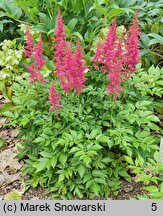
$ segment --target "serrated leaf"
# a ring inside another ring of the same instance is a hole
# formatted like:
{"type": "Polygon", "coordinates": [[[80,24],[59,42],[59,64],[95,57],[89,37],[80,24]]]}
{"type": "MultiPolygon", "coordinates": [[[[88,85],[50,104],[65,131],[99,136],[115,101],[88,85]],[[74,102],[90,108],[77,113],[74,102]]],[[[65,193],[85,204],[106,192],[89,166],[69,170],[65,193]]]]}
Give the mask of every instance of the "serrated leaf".
{"type": "Polygon", "coordinates": [[[81,150],[81,149],[77,147],[73,147],[69,152],[69,153],[73,153],[77,151],[81,150]]]}
{"type": "Polygon", "coordinates": [[[125,156],[126,162],[128,162],[130,164],[134,165],[134,163],[131,157],[127,156],[125,156]]]}
{"type": "Polygon", "coordinates": [[[12,112],[8,111],[2,113],[4,117],[5,116],[10,118],[14,118],[14,114],[12,112]]]}
{"type": "Polygon", "coordinates": [[[78,166],[77,170],[81,178],[82,178],[86,171],[86,170],[85,166],[81,164],[81,165],[78,166]]]}
{"type": "Polygon", "coordinates": [[[81,190],[77,187],[76,187],[74,191],[74,195],[77,195],[81,200],[83,198],[83,194],[81,190]]]}
{"type": "Polygon", "coordinates": [[[97,145],[93,145],[90,149],[91,150],[99,150],[103,148],[101,145],[95,144],[97,145]]]}
{"type": "Polygon", "coordinates": [[[53,154],[52,152],[51,152],[44,151],[40,152],[40,155],[44,157],[45,158],[51,158],[53,154]]]}
{"type": "Polygon", "coordinates": [[[109,137],[104,135],[101,135],[99,136],[95,139],[102,143],[107,143],[109,141],[109,137]]]}
{"type": "Polygon", "coordinates": [[[159,80],[158,82],[157,80],[157,84],[162,85],[163,87],[163,80],[159,80]]]}
{"type": "Polygon", "coordinates": [[[97,170],[93,170],[92,175],[95,177],[101,177],[102,178],[106,176],[107,175],[102,172],[103,171],[97,170]]]}
{"type": "Polygon", "coordinates": [[[91,157],[87,156],[83,156],[82,159],[86,164],[89,164],[91,161],[91,157]]]}
{"type": "Polygon", "coordinates": [[[140,156],[138,156],[137,161],[138,164],[142,167],[144,164],[144,159],[140,156]]]}
{"type": "Polygon", "coordinates": [[[148,186],[143,188],[149,192],[158,192],[158,188],[155,186],[148,186]]]}
{"type": "Polygon", "coordinates": [[[124,9],[118,8],[113,8],[115,9],[111,9],[107,15],[108,18],[111,19],[120,14],[125,12],[124,9]]]}
{"type": "Polygon", "coordinates": [[[64,139],[60,139],[56,142],[54,142],[54,146],[55,146],[59,144],[61,144],[62,145],[67,143],[68,142],[64,139]]]}
{"type": "Polygon", "coordinates": [[[96,137],[99,131],[98,129],[93,129],[90,134],[90,137],[93,139],[96,137]]]}
{"type": "Polygon", "coordinates": [[[151,121],[157,122],[161,122],[160,121],[158,117],[154,115],[149,115],[151,116],[147,116],[147,119],[151,121]]]}
{"type": "Polygon", "coordinates": [[[47,162],[50,160],[46,158],[41,158],[43,159],[39,159],[39,162],[36,166],[36,173],[45,169],[47,165],[47,162]]]}
{"type": "Polygon", "coordinates": [[[62,165],[66,165],[65,164],[67,160],[67,155],[62,153],[59,157],[59,159],[58,159],[61,164],[62,162],[62,165]]]}
{"type": "Polygon", "coordinates": [[[139,101],[136,103],[136,107],[139,108],[143,108],[151,104],[153,102],[149,101],[139,101]]]}
{"type": "Polygon", "coordinates": [[[100,186],[95,182],[94,182],[91,187],[91,191],[97,196],[99,196],[100,190],[100,186]]]}
{"type": "Polygon", "coordinates": [[[76,152],[74,156],[74,157],[78,157],[84,155],[86,153],[82,150],[81,150],[77,152],[76,152]]]}
{"type": "Polygon", "coordinates": [[[63,181],[65,177],[64,173],[62,173],[59,175],[58,182],[59,182],[63,181]]]}
{"type": "Polygon", "coordinates": [[[105,8],[101,7],[100,5],[96,5],[95,8],[97,10],[102,14],[107,17],[108,15],[108,14],[105,8]]]}
{"type": "Polygon", "coordinates": [[[94,178],[94,180],[95,182],[100,184],[105,185],[107,184],[107,181],[103,178],[94,178]]]}
{"type": "Polygon", "coordinates": [[[57,161],[57,157],[55,155],[50,161],[52,167],[55,168],[57,161]]]}
{"type": "Polygon", "coordinates": [[[37,137],[33,142],[35,143],[39,143],[45,141],[45,138],[41,137],[37,137]]]}

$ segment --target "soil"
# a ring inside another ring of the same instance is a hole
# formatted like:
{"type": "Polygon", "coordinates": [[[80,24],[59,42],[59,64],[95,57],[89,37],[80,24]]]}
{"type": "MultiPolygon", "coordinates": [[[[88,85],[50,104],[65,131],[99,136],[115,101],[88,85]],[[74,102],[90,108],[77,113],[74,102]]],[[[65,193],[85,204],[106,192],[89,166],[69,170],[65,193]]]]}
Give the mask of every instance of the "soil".
{"type": "MultiPolygon", "coordinates": [[[[0,200],[4,199],[5,195],[9,193],[14,191],[18,191],[20,193],[22,201],[23,200],[44,200],[48,199],[48,196],[45,189],[38,187],[34,189],[30,187],[28,190],[26,190],[24,181],[28,178],[26,177],[22,177],[21,173],[23,168],[23,161],[18,161],[15,157],[17,153],[17,147],[21,141],[21,140],[17,138],[19,131],[17,127],[18,126],[11,125],[13,126],[5,126],[5,124],[9,122],[8,121],[7,119],[1,116],[0,117],[0,139],[2,139],[5,143],[4,147],[0,147],[0,200]]],[[[119,193],[116,197],[112,195],[107,199],[114,200],[128,200],[137,197],[138,195],[142,195],[146,192],[142,189],[143,185],[142,183],[136,183],[133,177],[133,181],[130,183],[126,181],[122,180],[122,184],[121,189],[119,193]]],[[[2,106],[3,100],[2,96],[0,99],[0,106],[2,106]]],[[[75,196],[74,199],[76,199],[75,196]]]]}

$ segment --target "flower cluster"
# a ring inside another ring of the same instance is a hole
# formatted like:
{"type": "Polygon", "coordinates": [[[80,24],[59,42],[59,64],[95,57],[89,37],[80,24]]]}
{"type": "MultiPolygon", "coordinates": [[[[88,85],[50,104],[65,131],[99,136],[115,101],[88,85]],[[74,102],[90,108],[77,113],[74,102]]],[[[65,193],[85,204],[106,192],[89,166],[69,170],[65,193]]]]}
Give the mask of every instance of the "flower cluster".
{"type": "Polygon", "coordinates": [[[54,40],[56,42],[54,46],[55,50],[54,56],[56,60],[56,73],[58,76],[61,83],[62,87],[67,94],[72,90],[76,90],[76,93],[79,94],[81,93],[84,87],[84,81],[85,83],[86,79],[84,76],[84,72],[87,67],[85,66],[85,62],[83,59],[82,51],[81,48],[80,41],[77,43],[75,52],[73,54],[71,47],[72,46],[70,42],[69,43],[65,40],[66,36],[64,32],[64,27],[62,18],[60,14],[60,11],[58,11],[57,26],[55,33],[54,40]]]}
{"type": "Polygon", "coordinates": [[[27,66],[27,68],[30,74],[29,78],[31,78],[31,82],[29,83],[33,83],[38,81],[41,82],[46,82],[46,81],[40,72],[44,65],[45,65],[46,61],[47,60],[44,60],[42,56],[43,54],[42,41],[42,37],[40,34],[39,40],[37,44],[34,44],[34,40],[31,34],[28,25],[25,32],[26,36],[26,41],[24,49],[24,54],[25,52],[26,57],[31,59],[31,65],[29,66],[27,66]]]}
{"type": "MultiPolygon", "coordinates": [[[[136,70],[136,65],[139,61],[139,50],[138,46],[139,36],[138,13],[137,11],[131,26],[127,32],[122,34],[120,38],[117,35],[116,30],[117,28],[115,19],[109,30],[105,41],[103,42],[99,40],[93,60],[95,69],[99,67],[102,72],[107,75],[109,82],[107,86],[108,91],[110,95],[114,95],[114,100],[116,100],[117,96],[123,90],[121,83],[129,78],[130,74],[136,70]]],[[[88,67],[87,68],[86,63],[83,59],[83,56],[80,41],[79,39],[76,45],[75,51],[72,51],[72,43],[66,41],[66,35],[64,31],[64,26],[62,17],[59,9],[57,20],[57,26],[55,31],[54,40],[55,44],[54,45],[55,50],[54,55],[56,62],[56,69],[55,73],[58,77],[62,87],[66,94],[70,94],[70,91],[75,90],[78,96],[83,90],[85,86],[84,84],[86,80],[85,75],[85,71],[88,67]]],[[[28,25],[25,32],[26,34],[26,42],[24,52],[27,58],[31,59],[31,64],[27,68],[30,74],[30,78],[32,79],[31,83],[38,82],[46,82],[46,81],[40,72],[46,62],[43,58],[42,38],[40,34],[40,36],[37,44],[34,43],[34,40],[31,34],[28,25]]],[[[55,84],[53,80],[49,90],[49,102],[51,106],[50,110],[55,110],[61,108],[60,103],[60,97],[55,88],[55,84]]]]}
{"type": "Polygon", "coordinates": [[[140,59],[139,53],[139,49],[138,45],[140,32],[139,32],[138,15],[138,11],[137,11],[133,21],[133,23],[129,29],[127,35],[127,42],[129,43],[126,43],[126,59],[125,57],[126,62],[125,62],[128,67],[130,73],[134,72],[136,70],[135,65],[139,63],[139,57],[140,59]]]}
{"type": "Polygon", "coordinates": [[[53,106],[49,109],[52,110],[53,110],[61,108],[62,107],[58,104],[60,104],[60,99],[59,101],[60,96],[59,96],[57,91],[56,90],[54,85],[54,81],[52,81],[52,83],[50,87],[49,99],[51,100],[47,101],[53,106]]]}
{"type": "Polygon", "coordinates": [[[106,40],[103,42],[99,41],[96,50],[95,55],[93,59],[95,69],[97,69],[99,65],[100,66],[100,70],[108,75],[109,82],[108,87],[107,85],[109,95],[115,94],[113,98],[116,100],[117,97],[120,92],[122,92],[122,87],[120,86],[124,79],[128,79],[129,78],[129,74],[134,72],[136,70],[135,66],[139,61],[139,57],[138,38],[139,34],[138,17],[138,13],[137,11],[133,22],[126,35],[123,33],[120,39],[119,39],[116,33],[116,20],[114,20],[114,21],[108,32],[106,40]]]}

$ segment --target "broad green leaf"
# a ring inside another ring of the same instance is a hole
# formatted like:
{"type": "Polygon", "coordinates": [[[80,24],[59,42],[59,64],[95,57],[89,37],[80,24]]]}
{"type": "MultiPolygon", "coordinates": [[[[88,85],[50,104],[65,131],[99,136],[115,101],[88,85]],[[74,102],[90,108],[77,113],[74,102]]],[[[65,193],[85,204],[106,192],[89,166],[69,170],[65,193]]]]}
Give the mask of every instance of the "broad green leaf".
{"type": "Polygon", "coordinates": [[[125,156],[126,162],[128,162],[130,164],[134,165],[134,163],[131,157],[127,156],[125,156]]]}
{"type": "Polygon", "coordinates": [[[96,137],[99,132],[99,130],[97,129],[93,129],[90,134],[90,137],[93,139],[96,137]]]}
{"type": "Polygon", "coordinates": [[[53,154],[52,152],[51,152],[44,151],[40,152],[40,155],[44,157],[45,158],[51,158],[53,154]]]}
{"type": "Polygon", "coordinates": [[[74,156],[74,157],[78,157],[86,154],[85,153],[83,150],[79,150],[81,151],[76,152],[74,156]]]}
{"type": "Polygon", "coordinates": [[[158,122],[160,122],[160,120],[157,116],[153,115],[149,115],[151,116],[147,116],[147,119],[151,121],[158,122]]]}
{"type": "Polygon", "coordinates": [[[155,44],[159,43],[158,40],[154,39],[151,39],[149,42],[148,46],[151,46],[155,44]]]}
{"type": "Polygon", "coordinates": [[[46,33],[46,35],[49,31],[49,30],[46,26],[36,25],[38,26],[34,26],[33,29],[37,31],[42,33],[46,33]]]}
{"type": "Polygon", "coordinates": [[[157,84],[162,85],[163,87],[163,80],[159,80],[158,82],[157,80],[157,84]]]}
{"type": "Polygon", "coordinates": [[[12,112],[8,111],[4,112],[3,111],[3,116],[9,117],[10,118],[14,118],[14,114],[12,112]]]}
{"type": "Polygon", "coordinates": [[[67,26],[70,31],[70,32],[74,32],[73,31],[78,21],[76,18],[74,18],[70,20],[67,26]]]}
{"type": "Polygon", "coordinates": [[[151,104],[153,102],[149,101],[138,101],[137,103],[136,101],[136,106],[138,109],[143,108],[151,104]]]}
{"type": "Polygon", "coordinates": [[[105,8],[99,5],[95,5],[95,9],[105,16],[106,18],[108,15],[108,14],[105,8]]]}
{"type": "Polygon", "coordinates": [[[79,37],[80,40],[83,41],[83,36],[78,32],[74,32],[73,31],[72,36],[76,36],[79,37]]]}
{"type": "Polygon", "coordinates": [[[44,170],[47,166],[47,162],[50,160],[46,158],[41,158],[40,160],[39,158],[39,162],[36,166],[36,172],[38,172],[44,170]]]}
{"type": "Polygon", "coordinates": [[[83,156],[82,159],[86,164],[89,164],[91,161],[91,157],[87,156],[83,156]]]}
{"type": "Polygon", "coordinates": [[[95,182],[103,185],[107,185],[107,183],[106,179],[102,178],[94,178],[94,180],[95,182]]]}
{"type": "Polygon", "coordinates": [[[158,192],[158,190],[157,186],[148,186],[143,188],[149,192],[158,192]]]}
{"type": "Polygon", "coordinates": [[[111,19],[120,14],[124,13],[124,10],[120,8],[115,8],[117,9],[113,8],[115,9],[111,9],[107,15],[108,18],[111,19]]]}
{"type": "Polygon", "coordinates": [[[158,43],[163,44],[163,37],[155,33],[151,33],[147,35],[150,36],[154,37],[157,41],[158,43]]]}
{"type": "Polygon", "coordinates": [[[95,139],[102,143],[106,143],[110,140],[108,136],[102,135],[100,135],[95,139]]]}
{"type": "Polygon", "coordinates": [[[65,177],[64,173],[62,173],[59,175],[58,182],[59,182],[63,181],[65,177]]]}
{"type": "Polygon", "coordinates": [[[53,168],[54,169],[57,163],[57,157],[55,155],[54,158],[53,156],[51,160],[49,160],[51,168],[52,166],[53,168]]]}
{"type": "Polygon", "coordinates": [[[80,164],[77,169],[78,172],[81,178],[82,178],[86,171],[86,169],[84,165],[80,164]]]}
{"type": "Polygon", "coordinates": [[[96,177],[102,177],[102,178],[106,176],[107,175],[102,172],[103,171],[97,170],[93,170],[92,175],[96,177]]]}
{"type": "Polygon", "coordinates": [[[37,143],[44,142],[45,140],[46,139],[42,137],[38,137],[32,142],[37,143]]]}
{"type": "Polygon", "coordinates": [[[54,147],[57,145],[61,144],[62,145],[67,143],[68,142],[64,139],[59,139],[56,143],[56,140],[53,145],[54,145],[54,147]]]}
{"type": "Polygon", "coordinates": [[[77,195],[81,200],[83,198],[83,194],[81,190],[76,186],[75,190],[74,191],[74,195],[77,195]]]}
{"type": "Polygon", "coordinates": [[[65,165],[65,164],[67,160],[67,155],[62,153],[59,157],[59,159],[58,160],[63,164],[61,165],[65,165]]]}
{"type": "Polygon", "coordinates": [[[22,100],[20,98],[16,97],[15,96],[12,100],[14,104],[19,105],[23,104],[22,103],[22,100]]]}
{"type": "Polygon", "coordinates": [[[96,196],[99,196],[100,191],[100,187],[99,184],[98,184],[95,182],[94,182],[91,187],[91,191],[94,193],[95,193],[96,196]]]}
{"type": "Polygon", "coordinates": [[[95,144],[97,145],[94,145],[89,149],[94,150],[99,150],[103,148],[101,145],[95,144]]]}
{"type": "Polygon", "coordinates": [[[51,20],[46,14],[42,13],[38,13],[39,17],[40,16],[42,23],[43,21],[45,25],[49,26],[49,23],[51,23],[51,20]]]}
{"type": "Polygon", "coordinates": [[[73,147],[69,152],[69,153],[73,153],[77,151],[80,151],[81,149],[77,147],[73,147]]]}
{"type": "Polygon", "coordinates": [[[135,161],[136,166],[140,165],[142,167],[144,164],[144,159],[140,156],[138,156],[135,161]]]}
{"type": "Polygon", "coordinates": [[[144,56],[150,52],[149,48],[148,50],[140,50],[140,55],[141,57],[144,56]]]}
{"type": "Polygon", "coordinates": [[[148,48],[148,45],[150,40],[147,34],[143,33],[140,35],[141,42],[142,41],[146,48],[148,48]]]}

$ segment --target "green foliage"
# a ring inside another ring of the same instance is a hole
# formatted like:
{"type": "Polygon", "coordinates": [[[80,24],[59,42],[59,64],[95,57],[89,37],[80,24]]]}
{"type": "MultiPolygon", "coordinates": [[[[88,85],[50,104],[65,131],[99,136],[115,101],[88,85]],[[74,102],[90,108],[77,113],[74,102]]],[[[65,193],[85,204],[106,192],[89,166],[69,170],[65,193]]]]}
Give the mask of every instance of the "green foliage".
{"type": "MultiPolygon", "coordinates": [[[[33,29],[39,32],[45,33],[45,35],[52,35],[56,24],[56,16],[59,7],[64,20],[67,35],[71,40],[75,36],[79,37],[81,41],[83,41],[85,45],[85,50],[88,51],[92,46],[92,42],[97,41],[98,35],[102,28],[108,27],[114,17],[124,13],[128,13],[131,12],[133,16],[134,11],[130,7],[130,3],[120,6],[118,0],[117,2],[112,0],[105,1],[89,0],[63,0],[59,1],[53,0],[44,0],[38,1],[33,2],[32,0],[15,0],[16,3],[21,9],[25,14],[25,17],[32,26],[33,29]]],[[[46,39],[49,40],[48,36],[46,39]]]]}
{"type": "Polygon", "coordinates": [[[153,185],[147,186],[143,188],[146,192],[148,194],[145,194],[141,196],[136,197],[136,199],[141,200],[163,200],[163,182],[162,182],[158,185],[160,186],[153,185]]]}
{"type": "Polygon", "coordinates": [[[148,199],[157,200],[163,200],[163,182],[161,183],[160,183],[159,187],[153,185],[153,186],[144,187],[144,188],[148,193],[148,195],[140,197],[139,198],[139,199],[144,200],[148,199]]]}
{"type": "Polygon", "coordinates": [[[163,68],[161,68],[152,66],[148,69],[141,69],[140,68],[139,73],[133,74],[134,80],[134,82],[131,81],[131,86],[133,83],[137,89],[141,91],[143,95],[150,95],[154,97],[154,105],[156,110],[161,114],[163,114],[163,107],[162,98],[161,100],[163,93],[163,68]]]}
{"type": "Polygon", "coordinates": [[[8,98],[11,99],[11,97],[12,91],[10,87],[13,81],[21,79],[22,72],[20,68],[19,69],[19,64],[22,58],[23,50],[21,45],[16,46],[16,40],[11,41],[9,40],[5,40],[1,43],[0,44],[0,93],[1,91],[3,95],[8,98]]]}
{"type": "MultiPolygon", "coordinates": [[[[122,7],[126,4],[130,3],[130,9],[131,9],[128,14],[124,13],[120,16],[118,20],[119,24],[128,25],[128,24],[131,20],[132,15],[131,10],[136,9],[138,8],[139,12],[139,22],[142,34],[140,36],[141,42],[140,40],[141,54],[141,62],[144,67],[150,67],[152,63],[153,65],[158,66],[156,65],[162,66],[162,59],[163,51],[162,47],[163,41],[163,20],[162,15],[163,7],[162,0],[149,0],[151,1],[143,0],[140,0],[136,1],[116,1],[119,2],[119,6],[122,7]]],[[[126,7],[129,9],[129,6],[126,7]]]]}
{"type": "Polygon", "coordinates": [[[7,37],[7,39],[12,39],[18,36],[18,31],[17,33],[18,26],[17,26],[20,21],[20,20],[22,16],[22,10],[16,5],[15,4],[15,0],[11,0],[5,1],[7,0],[1,0],[0,5],[0,41],[4,41],[2,40],[6,39],[6,35],[7,37]]]}
{"type": "Polygon", "coordinates": [[[135,164],[130,161],[127,162],[131,165],[129,165],[129,168],[133,170],[133,171],[136,175],[136,181],[138,182],[142,182],[146,185],[149,185],[151,182],[157,184],[162,180],[160,176],[162,175],[163,171],[163,163],[160,159],[160,155],[158,151],[156,151],[153,158],[149,158],[148,157],[147,162],[144,166],[143,160],[142,162],[140,159],[135,161],[135,164]]]}
{"type": "Polygon", "coordinates": [[[143,95],[149,95],[161,98],[163,94],[163,68],[161,68],[152,66],[147,70],[143,69],[139,70],[139,72],[138,73],[133,75],[134,77],[135,87],[141,91],[143,95]]]}
{"type": "Polygon", "coordinates": [[[154,200],[162,200],[163,198],[163,181],[162,183],[163,178],[162,173],[163,175],[163,162],[161,158],[160,157],[160,153],[157,151],[156,151],[153,158],[149,158],[145,166],[137,166],[141,163],[138,164],[138,161],[137,161],[134,166],[132,162],[131,164],[131,161],[128,161],[130,165],[129,166],[133,171],[136,175],[136,181],[139,182],[143,182],[143,183],[145,186],[143,188],[147,193],[141,196],[136,197],[136,199],[143,200],[153,199],[154,200]]]}
{"type": "MultiPolygon", "coordinates": [[[[28,180],[28,184],[35,188],[39,184],[44,187],[47,187],[53,198],[71,199],[74,195],[81,199],[84,197],[90,198],[99,197],[107,197],[112,193],[117,196],[122,178],[131,181],[129,170],[130,166],[142,167],[146,165],[158,148],[158,139],[150,130],[160,130],[156,123],[160,121],[154,114],[153,99],[140,91],[133,86],[126,86],[125,97],[121,94],[118,101],[114,101],[107,95],[106,86],[107,81],[104,75],[97,71],[91,69],[86,73],[87,78],[86,87],[81,95],[77,97],[74,91],[67,95],[65,95],[56,79],[57,88],[60,92],[62,100],[61,101],[62,108],[56,111],[48,112],[49,106],[47,102],[49,84],[36,83],[36,85],[29,85],[25,79],[19,84],[14,83],[14,88],[15,96],[13,101],[16,106],[16,110],[13,114],[5,111],[4,115],[9,115],[13,120],[13,124],[17,123],[20,127],[23,139],[22,146],[19,150],[19,158],[25,158],[26,163],[23,175],[29,174],[32,177],[28,180]]],[[[136,81],[135,75],[132,79],[136,81]]]]}

